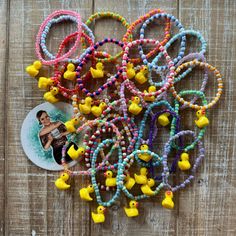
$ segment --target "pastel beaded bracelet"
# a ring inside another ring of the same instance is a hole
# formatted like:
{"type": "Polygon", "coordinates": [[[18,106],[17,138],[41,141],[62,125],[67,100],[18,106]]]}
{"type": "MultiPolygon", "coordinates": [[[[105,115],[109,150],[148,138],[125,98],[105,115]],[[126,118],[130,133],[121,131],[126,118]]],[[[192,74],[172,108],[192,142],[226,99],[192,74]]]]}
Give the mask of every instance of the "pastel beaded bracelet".
{"type": "MultiPolygon", "coordinates": [[[[171,45],[177,41],[178,39],[188,36],[196,37],[200,43],[201,47],[200,48],[199,54],[204,55],[206,51],[207,43],[206,41],[200,33],[196,31],[192,30],[184,30],[179,33],[175,35],[167,42],[165,46],[164,46],[167,51],[171,46],[171,45]]],[[[152,61],[151,65],[152,63],[153,68],[159,71],[160,70],[165,70],[168,68],[165,66],[158,66],[156,65],[162,56],[162,55],[160,52],[152,61]]],[[[178,64],[179,61],[181,61],[184,55],[185,49],[186,48],[182,47],[180,49],[179,55],[172,61],[176,64],[178,64]]],[[[183,45],[185,45],[184,43],[183,45]]]]}
{"type": "Polygon", "coordinates": [[[194,66],[194,67],[199,66],[200,68],[204,68],[208,70],[213,72],[217,79],[218,87],[217,91],[216,96],[211,102],[206,105],[202,106],[197,105],[190,102],[185,101],[181,96],[176,93],[173,83],[172,85],[171,83],[170,90],[175,98],[176,99],[182,104],[191,108],[198,110],[202,109],[204,110],[208,109],[214,105],[219,99],[222,93],[223,85],[223,84],[220,72],[214,67],[204,62],[200,62],[196,60],[192,60],[194,61],[187,62],[181,65],[175,70],[176,77],[180,71],[184,69],[189,67],[194,66]]]}
{"type": "Polygon", "coordinates": [[[40,27],[37,35],[36,40],[35,46],[36,54],[41,62],[46,65],[52,65],[61,61],[69,57],[76,49],[80,41],[82,31],[82,27],[81,16],[77,13],[73,11],[65,10],[59,10],[61,11],[56,11],[49,15],[44,21],[40,27]],[[70,48],[68,52],[61,56],[54,59],[49,60],[45,60],[41,54],[40,49],[40,44],[41,36],[48,22],[53,18],[61,16],[62,15],[68,15],[73,16],[76,18],[77,26],[77,31],[78,33],[75,41],[73,46],[70,48]]]}
{"type": "MultiPolygon", "coordinates": [[[[129,28],[129,24],[124,17],[118,14],[119,13],[109,12],[97,12],[89,17],[89,19],[84,23],[88,26],[94,21],[97,19],[104,18],[111,18],[121,22],[121,23],[125,28],[129,28]]],[[[118,55],[107,57],[109,58],[101,58],[95,57],[95,60],[99,62],[104,62],[102,63],[110,62],[114,61],[121,57],[123,53],[123,51],[122,51],[117,54],[118,55]]],[[[130,35],[129,40],[129,41],[132,40],[132,35],[130,35]]]]}
{"type": "MultiPolygon", "coordinates": [[[[123,39],[123,40],[125,44],[129,42],[131,40],[129,40],[136,26],[140,24],[152,16],[158,13],[164,13],[164,11],[160,9],[154,9],[152,10],[143,16],[139,17],[135,22],[133,22],[127,30],[127,31],[123,39]]],[[[160,43],[160,45],[164,46],[168,41],[170,38],[170,22],[167,18],[166,25],[164,32],[165,35],[163,40],[160,43]]],[[[159,45],[157,45],[154,49],[149,52],[146,56],[148,58],[152,56],[157,52],[159,51],[159,45]]],[[[137,64],[141,62],[142,61],[141,58],[132,58],[131,61],[132,63],[137,64]]]]}
{"type": "MultiPolygon", "coordinates": [[[[55,56],[49,52],[46,46],[46,40],[47,34],[48,34],[51,27],[55,24],[57,24],[68,20],[74,22],[72,23],[77,23],[77,18],[73,16],[69,15],[62,15],[58,17],[59,18],[49,20],[45,26],[43,31],[41,35],[40,46],[42,50],[47,57],[51,59],[55,59],[57,57],[55,56]]],[[[82,27],[83,31],[84,32],[88,35],[92,42],[94,43],[95,38],[93,33],[92,31],[86,24],[82,23],[82,27]]],[[[79,33],[77,30],[77,34],[79,33]]],[[[83,39],[83,35],[81,35],[82,37],[83,39]]],[[[69,58],[68,59],[69,61],[69,58]]]]}
{"type": "Polygon", "coordinates": [[[186,131],[182,131],[171,137],[165,146],[163,156],[163,171],[162,178],[164,186],[164,188],[166,188],[171,191],[174,192],[182,188],[185,188],[187,184],[188,184],[193,180],[195,172],[196,172],[197,168],[200,164],[201,160],[204,158],[205,150],[204,150],[202,142],[199,140],[198,141],[199,156],[195,159],[195,162],[191,170],[191,173],[188,178],[184,180],[181,184],[175,186],[171,186],[169,183],[168,179],[170,175],[170,173],[168,165],[168,157],[171,147],[171,143],[182,136],[186,135],[190,135],[194,137],[195,140],[196,138],[194,132],[189,130],[184,130],[186,131]]]}
{"type": "MultiPolygon", "coordinates": [[[[144,31],[148,24],[152,22],[156,19],[161,18],[165,18],[168,20],[169,20],[175,24],[179,29],[180,33],[181,33],[185,30],[184,29],[182,25],[173,15],[164,13],[160,13],[155,15],[154,15],[149,18],[145,21],[141,27],[140,32],[140,39],[144,39],[144,31]]],[[[140,57],[141,57],[144,64],[147,65],[150,70],[152,70],[154,66],[154,68],[159,71],[160,70],[167,69],[167,67],[157,67],[155,64],[155,62],[153,63],[148,62],[147,58],[143,51],[142,44],[138,45],[140,57]]],[[[180,50],[178,55],[176,59],[175,57],[173,60],[174,65],[175,64],[183,57],[185,49],[186,38],[185,34],[181,34],[180,34],[179,38],[181,38],[180,50]]],[[[169,47],[165,47],[166,50],[169,47]]],[[[163,53],[160,54],[163,55],[163,53]]]]}

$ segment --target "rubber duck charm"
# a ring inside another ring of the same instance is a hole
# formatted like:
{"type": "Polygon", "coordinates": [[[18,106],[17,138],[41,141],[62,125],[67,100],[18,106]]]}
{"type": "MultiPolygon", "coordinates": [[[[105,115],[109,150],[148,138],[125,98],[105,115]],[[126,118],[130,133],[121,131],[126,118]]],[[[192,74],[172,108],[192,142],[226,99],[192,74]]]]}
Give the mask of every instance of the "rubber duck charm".
{"type": "Polygon", "coordinates": [[[90,114],[91,110],[91,106],[93,105],[93,99],[90,97],[86,97],[85,100],[84,104],[80,103],[79,105],[79,109],[82,114],[88,114],[86,115],[90,114]]]}
{"type": "Polygon", "coordinates": [[[180,161],[178,161],[178,166],[182,171],[189,170],[191,167],[191,165],[189,161],[189,154],[185,152],[183,153],[182,153],[180,157],[180,161]]]}
{"type": "MultiPolygon", "coordinates": [[[[138,154],[139,159],[144,160],[142,161],[149,162],[151,160],[152,156],[150,154],[146,153],[142,154],[138,154]]],[[[140,150],[144,150],[143,151],[149,150],[149,148],[147,144],[144,144],[140,146],[140,150]]]]}
{"type": "Polygon", "coordinates": [[[70,63],[67,65],[67,70],[65,72],[63,76],[65,79],[72,81],[74,81],[76,77],[75,66],[74,64],[70,63]]]}
{"type": "Polygon", "coordinates": [[[133,114],[133,115],[137,115],[141,112],[143,108],[139,105],[140,101],[140,98],[136,96],[134,98],[133,96],[130,102],[132,103],[129,105],[128,111],[129,109],[129,112],[133,114]]]}
{"type": "Polygon", "coordinates": [[[147,183],[147,176],[148,172],[147,168],[143,167],[140,169],[140,175],[135,174],[137,173],[134,174],[135,180],[137,184],[142,184],[142,185],[147,183]]]}
{"type": "Polygon", "coordinates": [[[206,111],[204,110],[198,110],[196,113],[196,115],[198,119],[199,120],[195,120],[195,123],[200,129],[205,127],[209,125],[209,121],[205,114],[206,114],[206,111]]]}
{"type": "Polygon", "coordinates": [[[128,62],[127,65],[127,75],[128,79],[133,79],[134,78],[136,73],[135,72],[134,67],[133,69],[134,65],[132,63],[128,62]]]}
{"type": "Polygon", "coordinates": [[[92,201],[93,199],[92,197],[91,199],[90,193],[93,193],[94,191],[94,189],[92,185],[90,185],[84,188],[80,189],[79,193],[81,198],[82,199],[86,201],[92,201]]]}
{"type": "Polygon", "coordinates": [[[65,126],[67,130],[67,131],[71,133],[76,132],[76,130],[75,126],[79,124],[79,118],[76,117],[72,119],[66,122],[65,121],[65,126]]]}
{"type": "Polygon", "coordinates": [[[72,146],[71,144],[71,146],[67,152],[67,153],[71,158],[71,159],[75,160],[77,159],[85,153],[85,148],[83,147],[79,147],[76,151],[73,144],[72,146]]]}
{"type": "Polygon", "coordinates": [[[104,102],[102,102],[98,105],[100,106],[93,105],[95,106],[92,106],[91,111],[93,115],[97,117],[101,116],[102,112],[104,111],[107,106],[108,105],[104,102]]]}
{"type": "Polygon", "coordinates": [[[171,115],[168,113],[165,113],[161,114],[158,118],[158,122],[160,125],[165,127],[166,126],[170,123],[169,118],[167,118],[171,115]]]}
{"type": "Polygon", "coordinates": [[[169,209],[173,209],[174,207],[174,203],[172,199],[173,198],[173,194],[172,191],[166,191],[165,193],[165,197],[163,201],[162,202],[162,206],[165,208],[169,209]]]}
{"type": "MultiPolygon", "coordinates": [[[[155,96],[153,95],[151,96],[144,96],[144,100],[148,102],[154,102],[155,98],[155,96]]],[[[148,91],[147,93],[147,90],[144,90],[145,95],[146,94],[149,93],[156,92],[156,87],[154,86],[149,86],[148,91]]]]}
{"type": "Polygon", "coordinates": [[[42,64],[41,62],[37,60],[38,61],[34,61],[33,64],[26,67],[26,72],[32,77],[34,77],[38,75],[39,71],[40,68],[41,70],[42,64]]]}
{"type": "Polygon", "coordinates": [[[63,172],[60,176],[55,182],[55,186],[60,190],[65,190],[70,188],[70,184],[69,186],[66,182],[69,178],[69,174],[65,172],[63,172]]]}
{"type": "Polygon", "coordinates": [[[104,76],[104,70],[103,72],[104,67],[102,63],[100,62],[99,61],[96,65],[96,69],[95,69],[92,67],[90,67],[90,71],[93,78],[103,78],[104,76]]]}
{"type": "Polygon", "coordinates": [[[150,177],[147,181],[147,183],[141,186],[141,190],[143,193],[144,194],[148,196],[152,196],[156,193],[151,189],[155,184],[155,180],[151,178],[150,177]]]}
{"type": "Polygon", "coordinates": [[[38,81],[38,88],[41,89],[47,89],[51,86],[54,85],[54,80],[50,78],[42,77],[40,77],[38,81]]]}
{"type": "Polygon", "coordinates": [[[147,81],[146,75],[148,74],[148,70],[147,66],[142,66],[142,67],[138,73],[136,74],[135,79],[138,83],[143,84],[147,81]]]}
{"type": "Polygon", "coordinates": [[[138,202],[134,201],[136,200],[131,200],[129,203],[129,208],[125,207],[124,208],[125,212],[128,218],[129,217],[135,217],[139,215],[139,212],[137,208],[138,206],[138,202]]]}
{"type": "Polygon", "coordinates": [[[97,207],[97,213],[92,212],[91,214],[92,216],[92,220],[93,218],[94,223],[103,223],[105,221],[105,217],[104,212],[106,208],[100,205],[100,206],[97,207]]]}
{"type": "Polygon", "coordinates": [[[113,172],[109,170],[105,172],[104,175],[106,179],[105,184],[107,187],[115,187],[116,185],[116,178],[111,177],[113,176],[113,172]]]}
{"type": "Polygon", "coordinates": [[[59,92],[59,89],[56,87],[52,87],[49,92],[44,93],[44,99],[49,102],[51,103],[55,103],[59,101],[59,99],[55,97],[59,92]]]}

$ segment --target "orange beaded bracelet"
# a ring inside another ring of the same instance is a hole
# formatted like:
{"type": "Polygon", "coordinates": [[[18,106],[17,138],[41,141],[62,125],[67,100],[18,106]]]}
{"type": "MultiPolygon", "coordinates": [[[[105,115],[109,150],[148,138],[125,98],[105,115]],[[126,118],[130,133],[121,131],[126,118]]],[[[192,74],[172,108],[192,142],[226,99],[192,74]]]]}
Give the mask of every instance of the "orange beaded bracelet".
{"type": "Polygon", "coordinates": [[[217,103],[222,93],[223,85],[222,77],[220,73],[216,68],[209,64],[205,62],[201,62],[197,60],[193,60],[185,63],[179,66],[175,71],[175,78],[179,73],[180,71],[186,68],[194,66],[194,67],[198,66],[201,68],[205,68],[205,69],[213,72],[217,79],[218,87],[217,92],[215,97],[211,102],[206,105],[202,106],[200,106],[184,100],[180,95],[178,95],[176,91],[173,83],[171,84],[170,89],[170,90],[175,98],[181,103],[184,105],[197,110],[204,110],[208,109],[217,103]]]}

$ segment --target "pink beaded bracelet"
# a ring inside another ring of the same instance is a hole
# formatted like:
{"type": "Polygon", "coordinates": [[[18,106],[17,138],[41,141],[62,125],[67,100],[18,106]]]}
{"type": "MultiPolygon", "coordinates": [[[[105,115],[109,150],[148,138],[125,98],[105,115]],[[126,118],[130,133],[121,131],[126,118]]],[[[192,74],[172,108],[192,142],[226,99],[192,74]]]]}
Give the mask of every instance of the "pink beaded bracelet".
{"type": "Polygon", "coordinates": [[[81,16],[77,13],[73,11],[65,10],[58,10],[60,11],[56,11],[49,15],[44,21],[40,27],[37,35],[36,40],[35,46],[36,54],[41,62],[46,65],[52,65],[62,61],[67,58],[75,51],[77,47],[80,42],[82,30],[82,25],[81,16]],[[61,56],[51,60],[45,60],[41,54],[40,43],[41,35],[49,21],[55,17],[57,17],[61,15],[69,15],[74,16],[77,20],[77,32],[78,32],[74,45],[70,48],[68,52],[61,56]]]}

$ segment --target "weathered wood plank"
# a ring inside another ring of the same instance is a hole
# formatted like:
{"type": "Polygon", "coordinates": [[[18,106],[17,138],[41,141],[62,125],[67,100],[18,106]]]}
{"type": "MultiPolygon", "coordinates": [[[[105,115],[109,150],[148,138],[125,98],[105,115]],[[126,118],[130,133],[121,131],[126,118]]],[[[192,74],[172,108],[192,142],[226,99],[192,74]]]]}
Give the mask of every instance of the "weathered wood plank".
{"type": "MultiPolygon", "coordinates": [[[[52,12],[59,9],[66,9],[77,10],[81,15],[84,21],[92,12],[92,1],[11,1],[10,9],[9,64],[7,77],[8,81],[7,87],[6,102],[8,110],[7,117],[7,122],[8,132],[5,137],[9,148],[6,153],[7,158],[6,160],[7,174],[5,182],[6,188],[6,207],[7,221],[5,235],[31,235],[32,231],[39,235],[89,235],[89,221],[87,221],[89,209],[78,199],[78,190],[81,186],[82,179],[76,180],[76,186],[66,193],[60,192],[55,188],[54,183],[59,173],[55,173],[43,170],[37,167],[27,159],[21,147],[19,136],[22,123],[27,113],[35,106],[43,102],[42,96],[43,92],[37,90],[37,81],[27,76],[24,68],[29,64],[36,59],[34,51],[34,43],[36,34],[41,22],[52,12]]],[[[55,50],[63,36],[64,30],[53,29],[49,43],[49,47],[55,50]]]]}
{"type": "MultiPolygon", "coordinates": [[[[187,189],[179,192],[179,215],[177,221],[177,235],[236,235],[236,229],[235,224],[236,220],[235,211],[233,207],[235,199],[236,170],[235,157],[235,112],[235,100],[236,98],[234,93],[235,83],[234,75],[236,71],[236,67],[234,62],[236,53],[235,47],[236,39],[235,23],[236,17],[236,2],[228,0],[224,1],[216,1],[212,0],[202,1],[195,1],[179,0],[179,18],[185,27],[199,30],[203,35],[208,43],[207,53],[206,57],[208,62],[219,69],[222,74],[224,81],[225,91],[221,100],[215,109],[210,109],[211,124],[207,130],[204,140],[206,151],[206,156],[203,165],[197,173],[197,177],[193,185],[187,189]]],[[[215,93],[217,86],[215,78],[210,77],[209,89],[211,86],[210,93],[207,91],[207,95],[210,99],[215,93]]]]}
{"type": "Polygon", "coordinates": [[[4,124],[6,123],[5,114],[6,109],[5,104],[5,98],[6,72],[7,50],[8,42],[7,44],[8,37],[7,32],[8,34],[7,19],[7,1],[3,0],[1,1],[0,2],[0,73],[0,93],[2,100],[1,98],[0,105],[0,109],[2,113],[0,117],[0,122],[2,125],[2,127],[0,131],[0,154],[1,152],[0,159],[0,213],[0,235],[4,235],[5,217],[5,187],[4,183],[5,173],[5,158],[6,160],[5,151],[5,141],[4,134],[6,131],[6,127],[4,124]]]}

